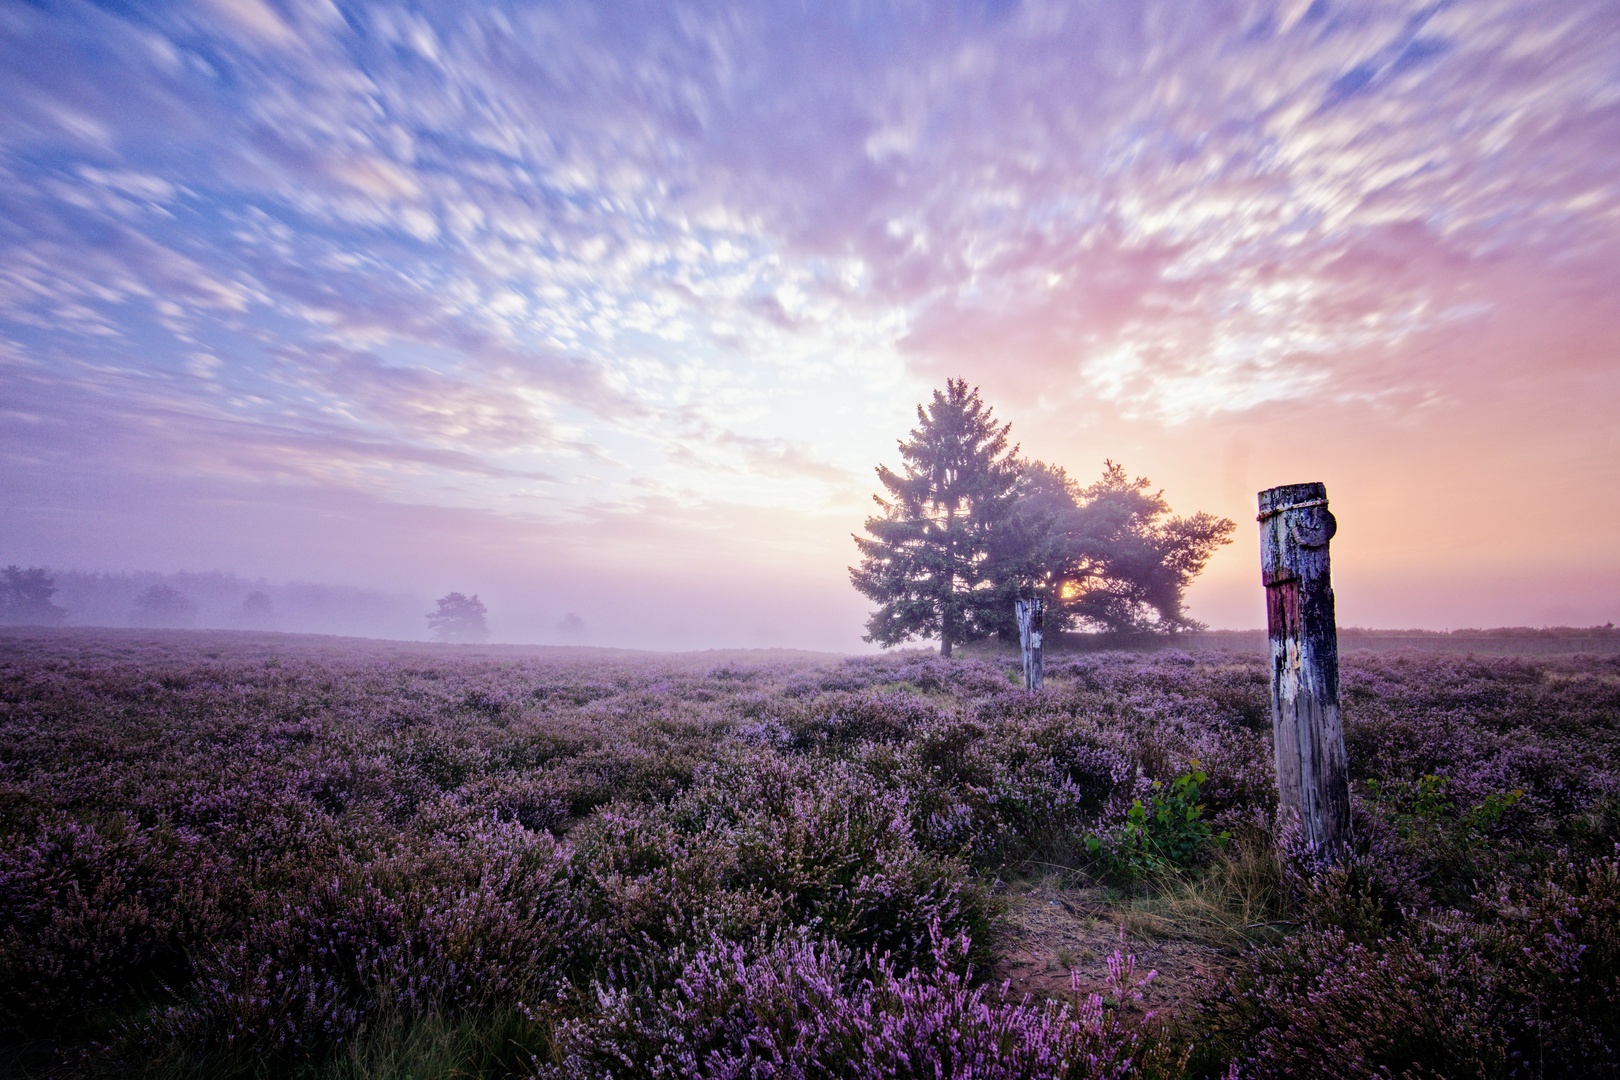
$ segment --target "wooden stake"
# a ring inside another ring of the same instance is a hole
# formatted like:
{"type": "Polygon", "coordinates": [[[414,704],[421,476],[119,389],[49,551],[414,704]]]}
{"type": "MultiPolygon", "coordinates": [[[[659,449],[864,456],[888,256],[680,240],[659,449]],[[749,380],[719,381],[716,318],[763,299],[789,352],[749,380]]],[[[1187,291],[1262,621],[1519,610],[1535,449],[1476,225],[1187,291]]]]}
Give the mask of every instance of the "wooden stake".
{"type": "Polygon", "coordinates": [[[1339,707],[1337,638],[1328,546],[1337,529],[1322,483],[1309,483],[1276,487],[1259,493],[1262,574],[1267,600],[1274,744],[1281,813],[1297,813],[1304,842],[1321,860],[1335,863],[1349,850],[1351,824],[1347,764],[1339,707]]]}
{"type": "Polygon", "coordinates": [[[1044,600],[1038,599],[1019,599],[1015,601],[1015,613],[1018,623],[1026,686],[1031,691],[1040,690],[1042,682],[1042,631],[1044,619],[1044,600]]]}

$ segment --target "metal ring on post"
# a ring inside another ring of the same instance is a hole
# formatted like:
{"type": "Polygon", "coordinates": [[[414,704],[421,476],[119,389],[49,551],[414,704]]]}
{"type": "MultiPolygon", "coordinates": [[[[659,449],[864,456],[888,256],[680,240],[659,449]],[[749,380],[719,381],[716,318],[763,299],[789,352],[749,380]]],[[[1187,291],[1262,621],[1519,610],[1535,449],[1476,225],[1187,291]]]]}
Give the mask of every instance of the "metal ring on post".
{"type": "Polygon", "coordinates": [[[1290,510],[1313,508],[1319,506],[1324,507],[1328,506],[1328,499],[1322,498],[1276,507],[1258,515],[1256,521],[1263,522],[1274,516],[1290,510]]]}

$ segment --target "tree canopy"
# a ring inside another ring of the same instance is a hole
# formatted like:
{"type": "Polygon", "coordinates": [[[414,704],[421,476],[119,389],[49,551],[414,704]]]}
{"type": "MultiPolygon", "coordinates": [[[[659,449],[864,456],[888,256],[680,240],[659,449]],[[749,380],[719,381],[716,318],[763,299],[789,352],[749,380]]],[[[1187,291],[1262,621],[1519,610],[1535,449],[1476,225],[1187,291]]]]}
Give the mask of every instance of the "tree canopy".
{"type": "Polygon", "coordinates": [[[437,640],[453,642],[482,642],[488,638],[488,630],[485,620],[486,608],[475,593],[471,598],[458,592],[452,592],[437,600],[437,610],[425,616],[437,640]]]}
{"type": "Polygon", "coordinates": [[[244,598],[236,615],[236,619],[241,625],[257,629],[268,629],[276,623],[276,614],[274,604],[269,594],[261,590],[256,590],[251,592],[244,598]]]}
{"type": "Polygon", "coordinates": [[[1011,424],[996,424],[992,411],[963,380],[950,380],[917,410],[919,425],[899,446],[903,464],[899,473],[879,464],[876,473],[887,494],[873,495],[882,512],[866,519],[867,537],[854,536],[862,561],[849,572],[857,590],[880,605],[868,620],[865,640],[888,646],[916,638],[939,637],[941,655],[949,656],[954,645],[992,634],[1015,639],[1014,600],[1035,597],[1046,599],[1048,629],[1088,628],[1116,633],[1172,633],[1200,626],[1184,612],[1184,591],[1235,528],[1233,521],[1200,512],[1188,517],[1173,516],[1162,492],[1109,459],[1097,481],[1084,487],[1058,466],[1018,458],[1007,442],[1011,424]]]}
{"type": "Polygon", "coordinates": [[[1003,594],[994,627],[1003,638],[1012,634],[1011,600],[1018,596],[1040,596],[1048,600],[1047,625],[1055,630],[1082,626],[1114,633],[1149,632],[1172,633],[1201,626],[1184,612],[1184,592],[1217,549],[1229,542],[1236,523],[1200,511],[1189,517],[1172,516],[1168,503],[1145,476],[1132,479],[1121,465],[1108,460],[1099,479],[1084,488],[1061,468],[1037,461],[1020,463],[1019,497],[1006,527],[998,531],[990,562],[1003,594]]]}
{"type": "Polygon", "coordinates": [[[54,581],[41,566],[22,569],[12,564],[0,572],[0,624],[17,625],[55,625],[65,621],[67,610],[51,601],[56,590],[54,581]]]}
{"type": "Polygon", "coordinates": [[[130,615],[130,625],[140,627],[183,628],[192,626],[197,616],[197,608],[194,602],[182,592],[166,584],[159,583],[152,585],[136,596],[130,615]]]}

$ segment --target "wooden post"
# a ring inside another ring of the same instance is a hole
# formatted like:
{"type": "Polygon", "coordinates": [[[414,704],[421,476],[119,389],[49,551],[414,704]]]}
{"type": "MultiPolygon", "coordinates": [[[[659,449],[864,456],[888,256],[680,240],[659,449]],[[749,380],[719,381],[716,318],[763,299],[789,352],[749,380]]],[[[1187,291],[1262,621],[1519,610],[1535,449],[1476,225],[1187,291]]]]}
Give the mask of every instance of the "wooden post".
{"type": "Polygon", "coordinates": [[[1042,631],[1044,619],[1044,600],[1036,598],[1015,600],[1015,610],[1019,631],[1024,671],[1027,689],[1032,691],[1039,690],[1042,684],[1042,631]]]}
{"type": "Polygon", "coordinates": [[[1328,546],[1337,529],[1322,483],[1279,486],[1259,493],[1262,578],[1266,589],[1275,759],[1281,812],[1297,812],[1304,842],[1321,860],[1336,862],[1348,851],[1351,824],[1347,764],[1339,707],[1337,639],[1328,546]]]}

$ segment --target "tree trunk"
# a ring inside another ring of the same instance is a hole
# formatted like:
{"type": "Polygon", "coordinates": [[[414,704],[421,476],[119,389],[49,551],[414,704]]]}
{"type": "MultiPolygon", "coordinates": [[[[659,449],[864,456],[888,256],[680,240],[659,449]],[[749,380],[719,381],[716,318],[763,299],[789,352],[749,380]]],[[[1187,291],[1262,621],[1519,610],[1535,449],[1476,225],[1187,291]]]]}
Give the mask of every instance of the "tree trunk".
{"type": "Polygon", "coordinates": [[[941,658],[950,659],[952,652],[956,614],[956,586],[957,570],[955,520],[955,507],[947,507],[945,524],[946,550],[946,574],[943,594],[940,600],[941,644],[940,653],[941,658]]]}
{"type": "Polygon", "coordinates": [[[1262,574],[1267,600],[1275,761],[1281,812],[1285,818],[1297,814],[1306,849],[1325,861],[1336,862],[1347,852],[1351,837],[1347,763],[1339,708],[1337,638],[1327,545],[1337,530],[1322,483],[1309,483],[1271,488],[1259,494],[1262,574]]]}
{"type": "Polygon", "coordinates": [[[1042,687],[1042,636],[1044,617],[1044,600],[1038,599],[1019,599],[1015,601],[1015,616],[1018,624],[1026,685],[1027,690],[1036,691],[1042,687]]]}

